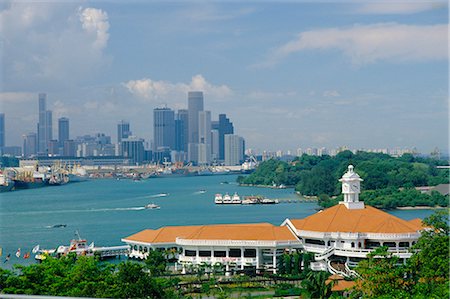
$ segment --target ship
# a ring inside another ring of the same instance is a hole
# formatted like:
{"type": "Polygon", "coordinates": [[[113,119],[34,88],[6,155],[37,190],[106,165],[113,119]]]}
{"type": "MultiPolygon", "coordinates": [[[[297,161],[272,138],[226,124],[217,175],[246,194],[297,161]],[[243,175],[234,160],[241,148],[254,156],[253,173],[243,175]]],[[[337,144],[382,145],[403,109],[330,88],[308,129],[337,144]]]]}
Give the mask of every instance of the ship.
{"type": "Polygon", "coordinates": [[[234,204],[241,204],[242,202],[240,196],[235,192],[233,196],[232,197],[231,203],[234,204]]]}
{"type": "Polygon", "coordinates": [[[74,254],[77,256],[89,256],[98,255],[101,259],[112,258],[122,255],[128,254],[130,247],[127,245],[120,246],[100,247],[95,247],[94,242],[89,245],[86,239],[82,239],[76,231],[77,239],[71,240],[70,245],[66,246],[63,245],[59,246],[55,249],[40,249],[38,244],[33,250],[33,253],[36,253],[35,258],[36,260],[41,261],[45,260],[48,256],[59,258],[66,255],[70,254],[74,254]]]}
{"type": "Polygon", "coordinates": [[[231,197],[227,192],[223,197],[223,202],[221,203],[226,204],[230,204],[232,203],[232,199],[231,197]]]}
{"type": "Polygon", "coordinates": [[[48,180],[47,175],[43,173],[36,171],[35,170],[31,176],[25,176],[22,178],[17,178],[17,177],[13,179],[14,183],[14,189],[31,189],[43,187],[47,184],[48,180]]]}
{"type": "Polygon", "coordinates": [[[9,178],[8,174],[4,173],[0,171],[0,192],[6,192],[11,191],[14,187],[15,184],[14,181],[9,178]]]}
{"type": "Polygon", "coordinates": [[[216,194],[215,197],[215,204],[221,204],[223,203],[223,199],[222,194],[216,194]]]}

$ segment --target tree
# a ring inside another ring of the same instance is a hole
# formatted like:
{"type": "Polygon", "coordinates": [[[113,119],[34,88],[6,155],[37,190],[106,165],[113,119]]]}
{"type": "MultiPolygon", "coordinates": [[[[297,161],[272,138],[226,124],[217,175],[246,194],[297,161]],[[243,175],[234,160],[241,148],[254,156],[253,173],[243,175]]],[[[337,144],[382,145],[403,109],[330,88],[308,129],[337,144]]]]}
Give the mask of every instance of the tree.
{"type": "Polygon", "coordinates": [[[301,283],[303,290],[304,295],[308,298],[318,298],[320,299],[325,298],[329,298],[331,295],[331,290],[333,283],[326,284],[326,281],[330,275],[328,272],[322,271],[312,271],[307,274],[305,279],[301,283]]]}
{"type": "Polygon", "coordinates": [[[150,250],[147,258],[145,261],[146,268],[150,273],[153,276],[159,276],[165,273],[167,265],[167,259],[163,252],[158,250],[150,250]]]}

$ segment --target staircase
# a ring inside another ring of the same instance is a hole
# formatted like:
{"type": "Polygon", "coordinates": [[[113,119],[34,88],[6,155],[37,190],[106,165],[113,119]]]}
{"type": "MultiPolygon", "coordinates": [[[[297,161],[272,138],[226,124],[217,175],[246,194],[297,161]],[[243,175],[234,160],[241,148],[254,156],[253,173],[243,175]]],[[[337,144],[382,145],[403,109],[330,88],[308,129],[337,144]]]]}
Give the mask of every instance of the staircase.
{"type": "Polygon", "coordinates": [[[325,252],[318,254],[315,255],[315,260],[318,261],[325,260],[327,259],[334,254],[334,247],[329,247],[325,252]]]}

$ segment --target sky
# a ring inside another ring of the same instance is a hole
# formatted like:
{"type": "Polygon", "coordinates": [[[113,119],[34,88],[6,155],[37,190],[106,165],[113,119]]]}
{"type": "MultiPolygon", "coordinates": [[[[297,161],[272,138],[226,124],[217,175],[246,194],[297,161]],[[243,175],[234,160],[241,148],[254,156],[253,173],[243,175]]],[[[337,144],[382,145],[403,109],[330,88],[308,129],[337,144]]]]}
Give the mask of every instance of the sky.
{"type": "Polygon", "coordinates": [[[151,141],[153,134],[153,108],[165,106],[174,109],[187,108],[187,91],[204,90],[205,110],[211,110],[213,120],[221,113],[226,113],[234,124],[236,133],[245,138],[247,147],[259,151],[292,150],[310,147],[390,148],[416,147],[421,153],[429,153],[436,147],[447,153],[449,147],[448,42],[448,1],[336,1],[177,1],[36,1],[0,1],[1,76],[0,81],[0,112],[5,113],[7,146],[22,144],[22,134],[36,131],[38,116],[38,92],[47,92],[47,106],[53,113],[53,134],[57,137],[57,119],[64,116],[70,119],[70,138],[101,132],[112,136],[114,142],[118,120],[128,120],[134,135],[151,141]]]}

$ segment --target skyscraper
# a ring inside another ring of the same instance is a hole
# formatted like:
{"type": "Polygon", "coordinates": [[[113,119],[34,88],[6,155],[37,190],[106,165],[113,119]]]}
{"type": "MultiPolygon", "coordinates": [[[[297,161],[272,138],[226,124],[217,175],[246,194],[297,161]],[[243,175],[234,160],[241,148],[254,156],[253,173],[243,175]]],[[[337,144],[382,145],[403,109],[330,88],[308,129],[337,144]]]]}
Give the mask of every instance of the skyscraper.
{"type": "Polygon", "coordinates": [[[5,146],[5,115],[4,113],[0,113],[0,152],[1,154],[2,150],[5,146]]]}
{"type": "Polygon", "coordinates": [[[59,147],[63,147],[66,140],[69,140],[69,119],[65,117],[62,117],[58,119],[58,137],[59,147]]]}
{"type": "Polygon", "coordinates": [[[175,147],[175,118],[174,111],[169,108],[154,108],[154,150],[156,151],[165,149],[169,149],[173,150],[175,147]]]}
{"type": "Polygon", "coordinates": [[[47,96],[45,93],[41,93],[38,95],[39,113],[39,117],[37,137],[38,141],[38,153],[43,155],[47,155],[49,142],[52,138],[52,112],[46,109],[46,102],[47,96]]]}
{"type": "Polygon", "coordinates": [[[121,150],[125,158],[129,158],[130,165],[131,164],[140,164],[143,162],[144,158],[144,140],[133,136],[131,136],[125,139],[122,139],[121,144],[121,150]]]}
{"type": "Polygon", "coordinates": [[[196,164],[198,161],[198,156],[199,130],[198,126],[199,112],[203,110],[203,92],[197,91],[188,92],[188,159],[196,164]]]}
{"type": "Polygon", "coordinates": [[[25,158],[36,155],[37,153],[37,134],[33,132],[23,135],[23,154],[25,158]]]}
{"type": "Polygon", "coordinates": [[[188,146],[188,110],[184,109],[179,109],[177,115],[175,122],[175,150],[185,152],[187,152],[188,146]]]}
{"type": "Polygon", "coordinates": [[[234,129],[233,124],[226,116],[226,114],[219,114],[218,128],[219,134],[219,160],[223,161],[225,159],[224,140],[224,136],[227,134],[234,134],[234,129]]]}
{"type": "Polygon", "coordinates": [[[199,111],[199,118],[198,122],[199,126],[199,138],[198,159],[198,164],[209,164],[211,161],[211,111],[199,111]]]}
{"type": "Polygon", "coordinates": [[[243,138],[237,135],[231,134],[227,134],[224,136],[225,164],[226,165],[238,165],[242,162],[245,149],[245,143],[243,138]]]}
{"type": "Polygon", "coordinates": [[[122,120],[118,123],[117,128],[117,141],[119,144],[122,140],[123,139],[127,138],[132,135],[131,131],[130,130],[130,126],[129,122],[122,120]]]}

